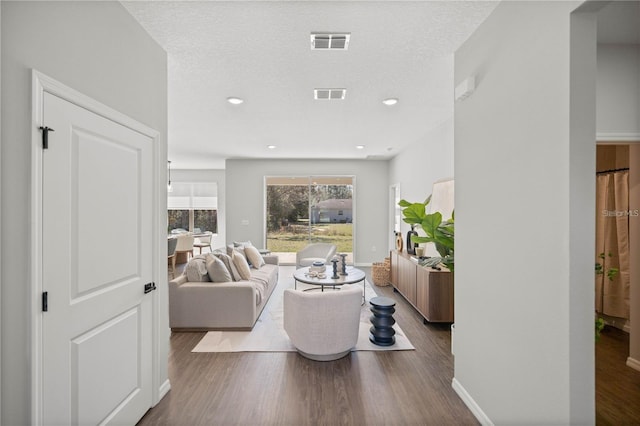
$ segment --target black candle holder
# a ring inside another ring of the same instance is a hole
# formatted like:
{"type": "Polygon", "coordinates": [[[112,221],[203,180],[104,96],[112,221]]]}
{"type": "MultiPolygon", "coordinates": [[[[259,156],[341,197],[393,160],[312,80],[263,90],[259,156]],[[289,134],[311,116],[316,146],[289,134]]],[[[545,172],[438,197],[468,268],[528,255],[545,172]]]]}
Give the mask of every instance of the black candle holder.
{"type": "Polygon", "coordinates": [[[343,253],[339,255],[342,259],[341,262],[342,268],[341,275],[345,276],[348,275],[348,274],[346,270],[346,258],[347,254],[345,253],[343,253]]]}
{"type": "Polygon", "coordinates": [[[331,261],[333,264],[333,276],[330,278],[334,279],[338,279],[341,277],[338,275],[337,268],[337,264],[339,260],[338,259],[334,257],[331,261]]]}

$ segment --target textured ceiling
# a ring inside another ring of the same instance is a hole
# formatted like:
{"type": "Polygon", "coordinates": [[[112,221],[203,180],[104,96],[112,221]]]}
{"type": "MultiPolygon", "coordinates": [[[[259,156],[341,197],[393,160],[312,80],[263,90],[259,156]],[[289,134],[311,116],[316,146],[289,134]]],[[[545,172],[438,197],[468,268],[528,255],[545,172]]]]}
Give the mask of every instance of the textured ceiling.
{"type": "Polygon", "coordinates": [[[427,132],[450,118],[453,110],[453,53],[491,12],[497,3],[478,1],[371,2],[365,1],[316,2],[312,1],[200,2],[135,1],[122,3],[168,54],[169,92],[169,157],[174,168],[223,168],[225,158],[390,158],[409,144],[422,139],[427,132]],[[309,33],[326,31],[351,32],[351,40],[348,51],[311,51],[309,33]],[[347,88],[346,100],[338,101],[313,101],[313,88],[347,88]],[[391,108],[380,103],[387,97],[399,97],[399,103],[391,108]],[[234,106],[225,101],[230,96],[242,97],[246,102],[234,106]],[[267,145],[276,145],[277,149],[269,150],[267,145]],[[365,145],[364,149],[357,150],[355,145],[365,145]]]}

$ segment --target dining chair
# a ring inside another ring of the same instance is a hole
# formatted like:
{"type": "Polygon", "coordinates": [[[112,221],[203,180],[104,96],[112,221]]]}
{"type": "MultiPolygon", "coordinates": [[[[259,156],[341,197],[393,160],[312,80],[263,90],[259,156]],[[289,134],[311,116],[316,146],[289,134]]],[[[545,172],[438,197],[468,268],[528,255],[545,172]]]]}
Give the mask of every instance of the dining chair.
{"type": "Polygon", "coordinates": [[[190,233],[180,234],[177,238],[176,256],[183,253],[186,254],[186,260],[189,261],[189,255],[193,258],[194,238],[193,234],[190,233]]]}
{"type": "Polygon", "coordinates": [[[174,237],[175,238],[169,238],[168,241],[168,260],[171,261],[171,270],[172,278],[175,278],[175,274],[176,254],[176,246],[177,248],[178,239],[174,237]]]}
{"type": "Polygon", "coordinates": [[[195,247],[199,248],[199,254],[202,254],[202,249],[205,247],[209,247],[209,251],[212,251],[212,246],[211,248],[213,232],[207,231],[204,234],[199,236],[195,239],[194,246],[195,247]]]}

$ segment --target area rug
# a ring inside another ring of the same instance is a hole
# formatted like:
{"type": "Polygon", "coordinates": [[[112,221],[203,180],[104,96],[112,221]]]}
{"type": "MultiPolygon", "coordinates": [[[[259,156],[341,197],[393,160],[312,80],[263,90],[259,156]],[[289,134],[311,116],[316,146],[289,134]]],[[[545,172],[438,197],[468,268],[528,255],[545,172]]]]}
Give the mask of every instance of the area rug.
{"type": "MultiPolygon", "coordinates": [[[[191,352],[292,352],[296,351],[283,328],[283,298],[284,288],[294,288],[293,273],[294,267],[281,267],[279,282],[254,327],[251,331],[211,331],[207,333],[191,352]]],[[[361,309],[359,336],[357,344],[353,350],[358,351],[416,350],[397,323],[394,325],[396,341],[394,345],[384,347],[375,345],[369,341],[369,329],[371,325],[369,319],[371,315],[368,302],[373,297],[377,295],[369,283],[365,280],[365,288],[366,302],[361,309]]],[[[298,288],[306,288],[304,284],[298,282],[298,288]]]]}

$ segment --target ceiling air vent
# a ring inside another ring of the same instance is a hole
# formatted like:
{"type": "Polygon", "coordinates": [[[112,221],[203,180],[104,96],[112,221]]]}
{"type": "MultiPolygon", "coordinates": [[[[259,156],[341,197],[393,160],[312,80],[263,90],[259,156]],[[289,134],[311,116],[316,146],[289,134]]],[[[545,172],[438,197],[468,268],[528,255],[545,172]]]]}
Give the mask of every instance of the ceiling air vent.
{"type": "Polygon", "coordinates": [[[348,48],[350,37],[350,33],[311,33],[310,37],[312,50],[347,50],[348,48]]]}
{"type": "Polygon", "coordinates": [[[342,88],[321,88],[319,89],[314,89],[314,99],[319,100],[341,100],[345,99],[346,93],[346,89],[342,88]]]}

